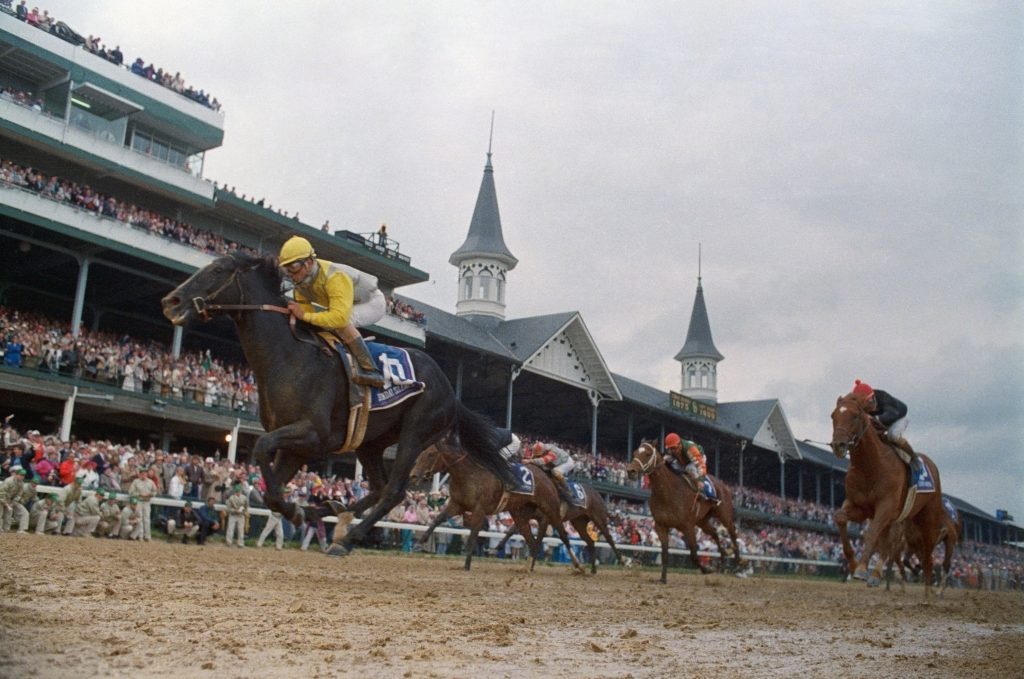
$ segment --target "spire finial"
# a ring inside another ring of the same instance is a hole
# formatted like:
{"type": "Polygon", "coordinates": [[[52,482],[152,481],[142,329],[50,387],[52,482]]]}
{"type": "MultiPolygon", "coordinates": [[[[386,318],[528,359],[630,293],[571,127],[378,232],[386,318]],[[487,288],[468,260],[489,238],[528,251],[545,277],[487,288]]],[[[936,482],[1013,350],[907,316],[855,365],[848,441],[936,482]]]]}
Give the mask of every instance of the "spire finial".
{"type": "Polygon", "coordinates": [[[702,252],[702,245],[699,241],[698,246],[698,288],[701,284],[701,274],[702,252]]]}
{"type": "Polygon", "coordinates": [[[492,154],[493,132],[494,126],[495,112],[493,109],[492,112],[489,139],[487,155],[487,164],[490,165],[491,156],[492,154]]]}

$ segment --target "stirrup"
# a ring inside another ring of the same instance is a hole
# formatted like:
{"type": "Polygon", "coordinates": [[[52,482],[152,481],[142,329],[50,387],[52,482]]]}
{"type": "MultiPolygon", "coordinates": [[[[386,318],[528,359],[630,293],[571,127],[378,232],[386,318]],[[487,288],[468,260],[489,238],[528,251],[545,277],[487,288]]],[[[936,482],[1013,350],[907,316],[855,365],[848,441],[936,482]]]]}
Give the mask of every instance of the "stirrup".
{"type": "Polygon", "coordinates": [[[358,365],[356,369],[353,373],[353,381],[362,386],[368,386],[379,389],[383,387],[385,383],[385,379],[382,373],[378,371],[368,372],[358,365]]]}

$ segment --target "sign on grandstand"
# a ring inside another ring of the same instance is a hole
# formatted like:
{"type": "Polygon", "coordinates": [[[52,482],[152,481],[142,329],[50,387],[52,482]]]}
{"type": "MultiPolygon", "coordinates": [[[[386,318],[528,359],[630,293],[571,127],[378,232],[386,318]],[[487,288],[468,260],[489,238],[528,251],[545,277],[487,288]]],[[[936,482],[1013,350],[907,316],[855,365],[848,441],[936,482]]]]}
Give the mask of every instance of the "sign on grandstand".
{"type": "Polygon", "coordinates": [[[715,405],[699,401],[685,396],[672,390],[670,393],[670,406],[674,409],[686,414],[694,415],[699,417],[713,421],[717,419],[717,409],[715,405]]]}

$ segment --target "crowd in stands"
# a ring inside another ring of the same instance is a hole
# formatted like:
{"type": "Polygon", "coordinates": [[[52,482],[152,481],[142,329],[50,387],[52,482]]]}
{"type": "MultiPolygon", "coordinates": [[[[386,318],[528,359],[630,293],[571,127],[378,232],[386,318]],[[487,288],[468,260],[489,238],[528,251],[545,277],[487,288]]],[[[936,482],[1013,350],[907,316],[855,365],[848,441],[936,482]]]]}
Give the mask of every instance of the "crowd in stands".
{"type": "Polygon", "coordinates": [[[426,320],[424,314],[416,309],[411,305],[401,300],[398,300],[389,296],[387,299],[387,311],[391,314],[410,321],[419,325],[426,325],[426,320]]]}
{"type": "Polygon", "coordinates": [[[30,91],[18,90],[11,87],[0,87],[0,98],[11,101],[34,111],[39,112],[43,110],[43,101],[30,91]]]}
{"type": "Polygon", "coordinates": [[[101,217],[106,217],[204,252],[211,255],[225,255],[237,250],[256,255],[253,250],[207,230],[194,227],[181,221],[93,190],[90,186],[42,173],[34,168],[20,165],[9,160],[0,158],[0,183],[30,191],[49,199],[75,207],[101,217]]]}
{"type": "MultiPolygon", "coordinates": [[[[226,460],[219,454],[203,457],[184,449],[174,452],[107,440],[65,441],[33,431],[20,433],[8,418],[4,420],[0,461],[0,509],[4,509],[0,529],[29,531],[89,534],[145,540],[151,533],[140,525],[142,514],[138,507],[157,496],[191,503],[190,512],[174,507],[154,507],[147,526],[160,528],[169,539],[203,542],[212,535],[231,545],[231,512],[236,512],[239,537],[233,544],[261,544],[280,526],[279,548],[286,539],[306,550],[314,539],[326,550],[333,524],[316,521],[297,529],[273,514],[269,520],[249,515],[250,507],[262,507],[266,486],[256,465],[226,460]],[[40,498],[34,493],[37,485],[57,486],[61,492],[40,498]],[[106,520],[89,521],[89,515],[98,516],[106,504],[106,520]],[[96,491],[103,493],[96,503],[82,501],[96,491]]],[[[841,547],[835,534],[782,527],[766,521],[739,530],[740,552],[747,557],[770,557],[781,560],[751,559],[761,571],[840,572],[841,547]],[[820,566],[796,563],[793,559],[817,562],[820,566]]],[[[954,556],[954,583],[959,586],[990,589],[1020,588],[1024,567],[1024,552],[1010,548],[966,541],[954,556]]],[[[323,504],[329,499],[351,504],[369,493],[368,482],[336,476],[324,477],[304,466],[286,487],[287,499],[302,506],[323,504]]],[[[660,549],[652,519],[641,506],[610,506],[611,528],[616,543],[660,549]]],[[[411,489],[385,520],[416,525],[430,524],[447,501],[447,486],[430,493],[411,489]]],[[[411,529],[380,528],[374,532],[378,547],[414,551],[417,537],[411,529]]],[[[425,550],[441,554],[453,551],[460,538],[442,531],[434,534],[425,550]]],[[[522,540],[510,540],[499,557],[525,558],[522,540]]],[[[503,534],[513,522],[506,512],[491,518],[489,529],[503,534]]],[[[770,498],[757,491],[758,510],[781,517],[770,498]]],[[[698,547],[704,553],[717,551],[712,537],[699,532],[698,547]]],[[[546,556],[553,561],[568,561],[563,547],[549,547],[546,556]]],[[[641,563],[655,564],[660,557],[656,550],[636,554],[641,563]]],[[[499,538],[484,538],[479,545],[481,553],[493,553],[499,538]]],[[[673,531],[670,548],[689,549],[682,538],[673,531]]],[[[460,519],[453,518],[445,525],[459,527],[460,519]]],[[[601,549],[604,560],[610,561],[610,550],[601,549]]],[[[569,525],[570,537],[578,537],[569,525]]]]}
{"type": "MultiPolygon", "coordinates": [[[[37,7],[28,8],[26,0],[21,0],[15,9],[11,8],[12,0],[0,0],[0,9],[12,14],[25,23],[85,49],[99,57],[120,67],[124,67],[124,56],[119,45],[109,50],[100,37],[91,35],[87,38],[83,38],[68,26],[49,14],[48,10],[39,11],[37,7]]],[[[216,98],[201,90],[194,89],[191,85],[186,86],[180,72],[173,74],[161,68],[157,68],[151,63],[147,64],[142,57],[138,57],[129,68],[131,72],[147,79],[216,111],[221,111],[221,105],[216,98]]]]}
{"type": "Polygon", "coordinates": [[[254,378],[248,366],[228,364],[208,352],[184,352],[176,360],[165,346],[155,341],[144,342],[128,337],[81,329],[77,338],[72,335],[70,327],[39,315],[0,307],[0,352],[3,364],[11,368],[21,367],[118,386],[125,390],[148,394],[165,399],[172,399],[256,414],[258,401],[254,378]]]}

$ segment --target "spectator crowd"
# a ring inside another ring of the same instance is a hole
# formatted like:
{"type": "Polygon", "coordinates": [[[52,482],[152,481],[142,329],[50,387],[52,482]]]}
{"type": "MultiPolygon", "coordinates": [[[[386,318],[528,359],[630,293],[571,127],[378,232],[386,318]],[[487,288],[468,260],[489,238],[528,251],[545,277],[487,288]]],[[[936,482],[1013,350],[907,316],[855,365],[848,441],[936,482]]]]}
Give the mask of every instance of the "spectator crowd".
{"type": "MultiPolygon", "coordinates": [[[[251,515],[251,507],[262,507],[266,486],[258,467],[244,462],[231,462],[219,454],[203,457],[184,448],[177,452],[108,440],[66,441],[32,430],[20,434],[8,416],[3,423],[0,463],[0,530],[149,541],[155,527],[168,540],[203,544],[213,536],[228,546],[263,545],[273,534],[276,549],[293,540],[304,551],[315,541],[326,551],[334,525],[315,519],[297,529],[274,512],[269,518],[251,515]],[[171,506],[152,505],[156,496],[176,501],[171,506]],[[58,492],[39,496],[39,485],[56,487],[58,492]]],[[[761,571],[816,572],[821,568],[792,560],[810,561],[833,568],[841,558],[841,548],[835,534],[775,526],[768,520],[739,530],[740,555],[773,558],[755,561],[761,571]]],[[[1024,567],[1021,550],[967,541],[958,549],[953,562],[955,585],[977,588],[1020,588],[1024,567]]],[[[285,488],[288,500],[302,506],[321,505],[331,499],[350,505],[369,493],[368,482],[336,476],[326,477],[304,466],[285,488]]],[[[641,506],[610,506],[611,528],[616,543],[654,548],[637,556],[641,562],[655,564],[661,546],[650,516],[641,506]]],[[[428,525],[449,499],[446,485],[430,493],[413,489],[387,516],[388,522],[428,525]]],[[[420,548],[411,529],[383,527],[373,531],[377,547],[411,552],[420,548]]],[[[511,539],[499,555],[495,554],[498,537],[481,540],[480,553],[515,559],[526,557],[523,539],[511,539]]],[[[440,555],[461,550],[461,537],[443,531],[435,533],[423,548],[440,555]]],[[[489,529],[502,534],[513,524],[510,514],[503,512],[490,519],[489,529]]],[[[713,537],[700,533],[697,547],[703,552],[716,552],[713,537]]],[[[756,491],[758,507],[781,517],[773,508],[781,507],[756,491]]],[[[549,547],[545,557],[554,561],[568,561],[563,547],[549,547]]],[[[671,548],[689,549],[684,540],[673,531],[671,548]]],[[[446,526],[460,527],[460,518],[451,518],[446,526]]],[[[604,560],[610,560],[610,550],[602,549],[604,560]]],[[[567,525],[571,537],[579,536],[567,525]]]]}
{"type": "Polygon", "coordinates": [[[216,111],[221,111],[221,105],[215,98],[201,89],[194,89],[191,85],[186,86],[180,71],[171,76],[170,71],[159,68],[139,57],[128,68],[124,63],[124,56],[119,45],[109,49],[99,36],[90,35],[84,38],[65,24],[49,14],[48,10],[39,11],[38,7],[29,8],[25,0],[21,0],[17,6],[12,8],[12,0],[1,0],[0,9],[14,15],[19,20],[31,26],[78,46],[117,66],[127,68],[133,73],[147,79],[216,111]]]}

